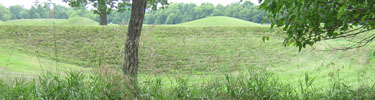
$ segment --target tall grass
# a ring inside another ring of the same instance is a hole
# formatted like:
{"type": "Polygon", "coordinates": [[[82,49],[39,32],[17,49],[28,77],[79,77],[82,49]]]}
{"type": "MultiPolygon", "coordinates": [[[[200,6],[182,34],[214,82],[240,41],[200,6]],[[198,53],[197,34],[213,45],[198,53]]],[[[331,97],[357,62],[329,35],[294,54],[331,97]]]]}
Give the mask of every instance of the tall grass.
{"type": "Polygon", "coordinates": [[[363,87],[357,89],[348,86],[344,83],[336,80],[328,89],[322,89],[314,88],[314,79],[310,77],[306,73],[305,80],[301,81],[301,88],[294,88],[287,84],[282,83],[275,78],[270,77],[274,74],[263,71],[250,71],[246,73],[238,75],[225,75],[225,79],[220,79],[196,83],[189,82],[189,80],[184,78],[177,78],[173,80],[176,84],[165,85],[162,78],[156,78],[141,82],[136,85],[132,85],[126,77],[116,71],[104,70],[100,70],[94,74],[90,74],[81,72],[68,72],[64,75],[59,75],[52,73],[46,73],[33,80],[14,79],[13,81],[7,82],[0,81],[0,98],[7,100],[18,99],[37,99],[60,100],[133,100],[137,99],[144,100],[200,100],[204,99],[211,100],[221,99],[230,100],[282,100],[305,99],[303,100],[314,99],[345,100],[354,99],[371,100],[375,99],[375,90],[374,85],[363,87]]]}

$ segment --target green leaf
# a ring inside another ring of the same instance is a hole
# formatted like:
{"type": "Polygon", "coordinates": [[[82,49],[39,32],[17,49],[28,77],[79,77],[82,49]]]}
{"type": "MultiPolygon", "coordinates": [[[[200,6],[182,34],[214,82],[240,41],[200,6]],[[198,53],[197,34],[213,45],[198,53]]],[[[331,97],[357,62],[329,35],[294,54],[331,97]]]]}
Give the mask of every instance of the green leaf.
{"type": "Polygon", "coordinates": [[[341,19],[341,18],[345,13],[345,11],[347,7],[346,5],[342,6],[341,6],[339,10],[337,15],[337,19],[341,19]]]}
{"type": "Polygon", "coordinates": [[[263,42],[265,42],[270,39],[269,38],[268,36],[263,36],[262,38],[263,42]]]}
{"type": "Polygon", "coordinates": [[[361,22],[364,22],[367,17],[367,16],[366,14],[363,18],[362,16],[361,22]]]}
{"type": "Polygon", "coordinates": [[[354,15],[354,18],[358,18],[360,15],[360,13],[358,13],[354,15]]]}

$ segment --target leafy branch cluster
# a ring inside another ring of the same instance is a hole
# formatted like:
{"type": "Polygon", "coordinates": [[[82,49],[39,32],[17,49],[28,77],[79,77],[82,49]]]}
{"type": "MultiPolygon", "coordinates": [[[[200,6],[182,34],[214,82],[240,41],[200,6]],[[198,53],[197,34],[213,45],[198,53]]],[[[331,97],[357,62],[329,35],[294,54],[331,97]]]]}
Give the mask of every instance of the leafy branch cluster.
{"type": "Polygon", "coordinates": [[[272,28],[277,27],[281,28],[287,35],[284,44],[286,46],[293,44],[301,49],[306,47],[306,45],[314,45],[316,42],[324,40],[342,38],[352,38],[354,44],[346,48],[360,47],[364,46],[374,40],[375,34],[369,36],[367,32],[373,30],[375,26],[375,12],[374,14],[375,1],[371,0],[260,0],[263,2],[259,7],[267,12],[272,24],[272,28]],[[368,35],[362,36],[359,35],[365,33],[368,35]],[[361,38],[359,40],[354,38],[361,38]]]}

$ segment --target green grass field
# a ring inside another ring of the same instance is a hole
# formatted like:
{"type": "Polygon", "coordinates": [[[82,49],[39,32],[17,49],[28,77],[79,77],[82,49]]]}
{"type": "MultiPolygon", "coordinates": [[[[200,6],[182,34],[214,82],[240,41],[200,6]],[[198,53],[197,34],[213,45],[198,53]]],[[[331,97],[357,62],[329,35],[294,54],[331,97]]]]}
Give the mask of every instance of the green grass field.
{"type": "Polygon", "coordinates": [[[99,25],[99,23],[93,20],[87,18],[81,17],[75,17],[73,18],[67,19],[67,20],[62,23],[62,24],[67,25],[99,25]]]}
{"type": "Polygon", "coordinates": [[[220,16],[213,16],[215,17],[210,17],[204,18],[197,20],[192,21],[179,24],[176,25],[180,26],[252,26],[261,25],[256,23],[255,23],[239,19],[230,17],[220,16]]]}
{"type": "MultiPolygon", "coordinates": [[[[313,85],[314,87],[328,91],[334,82],[339,81],[355,88],[374,85],[375,77],[375,62],[373,53],[375,49],[374,45],[371,45],[366,48],[361,48],[344,51],[321,51],[340,45],[347,43],[345,40],[334,40],[321,42],[312,47],[308,47],[299,52],[297,48],[293,47],[284,47],[282,44],[284,37],[269,29],[268,25],[259,25],[230,18],[218,17],[211,17],[199,20],[178,25],[145,26],[141,37],[139,53],[140,67],[140,80],[143,86],[155,86],[150,83],[164,84],[164,86],[175,85],[180,86],[181,81],[188,80],[188,84],[200,84],[209,81],[225,81],[225,75],[236,76],[248,72],[259,72],[266,71],[274,74],[270,79],[275,79],[283,84],[288,84],[293,88],[299,89],[300,83],[305,81],[307,74],[315,79],[313,85]],[[270,36],[270,40],[265,42],[261,41],[263,36],[270,36]],[[217,18],[223,20],[222,22],[213,20],[219,20],[217,18]]],[[[104,27],[98,26],[40,26],[31,24],[18,26],[10,25],[0,25],[0,70],[2,77],[23,74],[37,75],[45,70],[60,71],[80,70],[87,71],[93,69],[112,73],[121,73],[121,68],[123,61],[124,36],[127,30],[127,26],[108,26],[104,27]],[[107,68],[112,70],[106,71],[107,68]]],[[[250,78],[251,81],[257,81],[257,78],[254,79],[250,78]]],[[[206,86],[210,86],[215,83],[210,84],[206,86]]]]}
{"type": "Polygon", "coordinates": [[[22,77],[31,78],[35,77],[41,73],[48,71],[56,73],[63,73],[67,71],[87,71],[91,68],[84,68],[71,64],[69,64],[61,62],[57,62],[53,60],[45,58],[39,56],[35,56],[38,54],[31,54],[20,51],[14,49],[10,49],[5,47],[0,47],[0,74],[1,78],[13,78],[22,77]]]}

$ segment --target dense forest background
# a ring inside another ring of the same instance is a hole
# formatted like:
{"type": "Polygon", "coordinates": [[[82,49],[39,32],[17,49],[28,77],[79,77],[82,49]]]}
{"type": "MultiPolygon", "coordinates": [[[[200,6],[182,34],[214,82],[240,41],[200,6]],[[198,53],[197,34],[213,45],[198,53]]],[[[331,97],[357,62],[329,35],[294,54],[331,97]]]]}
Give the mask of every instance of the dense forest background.
{"type": "MultiPolygon", "coordinates": [[[[248,1],[240,3],[241,2],[234,3],[227,5],[214,5],[210,3],[202,3],[201,5],[197,5],[192,3],[172,3],[166,8],[159,10],[148,10],[146,14],[145,24],[176,24],[194,20],[204,18],[208,16],[227,16],[241,19],[253,22],[260,23],[264,20],[265,13],[257,9],[259,7],[248,1]]],[[[57,19],[67,19],[73,17],[84,17],[89,18],[96,21],[99,21],[99,16],[95,14],[90,10],[85,7],[75,7],[69,8],[64,6],[58,5],[54,5],[53,9],[47,4],[43,5],[37,5],[27,9],[22,6],[17,5],[6,8],[0,4],[0,10],[1,14],[0,20],[7,21],[5,20],[26,19],[54,18],[57,19]]],[[[130,11],[126,11],[122,12],[113,11],[108,17],[108,22],[114,24],[127,24],[130,17],[130,11]]]]}

